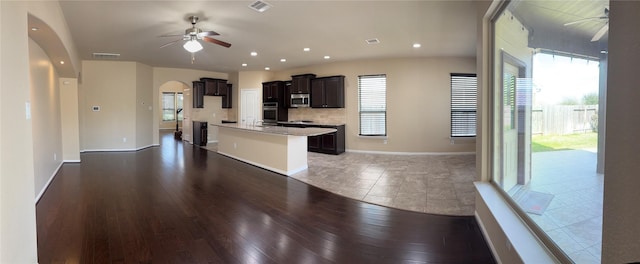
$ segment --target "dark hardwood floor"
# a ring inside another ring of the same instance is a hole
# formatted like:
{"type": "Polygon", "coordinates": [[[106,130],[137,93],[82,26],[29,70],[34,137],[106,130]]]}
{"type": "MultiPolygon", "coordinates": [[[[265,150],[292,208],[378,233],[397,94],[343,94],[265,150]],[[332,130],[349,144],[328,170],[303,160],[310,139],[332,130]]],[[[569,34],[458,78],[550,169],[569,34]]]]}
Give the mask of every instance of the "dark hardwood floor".
{"type": "Polygon", "coordinates": [[[81,164],[64,164],[37,206],[38,263],[491,263],[495,262],[474,218],[470,217],[431,215],[388,208],[345,198],[292,179],[174,140],[171,134],[163,134],[161,146],[134,152],[105,152],[83,153],[81,164]]]}

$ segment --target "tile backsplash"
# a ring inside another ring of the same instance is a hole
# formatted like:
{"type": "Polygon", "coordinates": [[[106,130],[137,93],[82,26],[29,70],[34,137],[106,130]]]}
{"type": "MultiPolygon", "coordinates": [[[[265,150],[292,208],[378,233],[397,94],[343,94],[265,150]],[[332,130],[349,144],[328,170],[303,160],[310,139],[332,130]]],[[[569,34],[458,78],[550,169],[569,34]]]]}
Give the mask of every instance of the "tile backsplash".
{"type": "Polygon", "coordinates": [[[346,123],[346,108],[325,108],[327,109],[319,108],[289,108],[288,111],[288,116],[289,120],[311,120],[317,123],[340,124],[346,123]]]}

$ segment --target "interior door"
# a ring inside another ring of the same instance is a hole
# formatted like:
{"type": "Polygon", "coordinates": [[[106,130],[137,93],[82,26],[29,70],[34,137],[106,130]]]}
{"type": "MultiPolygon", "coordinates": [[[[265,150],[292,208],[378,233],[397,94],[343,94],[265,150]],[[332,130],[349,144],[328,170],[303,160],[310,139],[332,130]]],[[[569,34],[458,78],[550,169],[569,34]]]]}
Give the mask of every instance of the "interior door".
{"type": "Polygon", "coordinates": [[[259,100],[259,89],[258,88],[254,89],[241,89],[240,116],[240,123],[244,125],[251,124],[256,120],[260,120],[260,115],[261,117],[260,110],[261,100],[259,100]]]}

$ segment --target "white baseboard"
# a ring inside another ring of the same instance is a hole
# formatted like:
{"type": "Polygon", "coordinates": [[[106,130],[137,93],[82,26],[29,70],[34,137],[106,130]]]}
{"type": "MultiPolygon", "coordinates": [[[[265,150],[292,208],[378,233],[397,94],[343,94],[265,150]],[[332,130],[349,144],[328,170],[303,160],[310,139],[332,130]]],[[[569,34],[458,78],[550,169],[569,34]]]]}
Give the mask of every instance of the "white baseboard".
{"type": "Polygon", "coordinates": [[[381,151],[377,151],[359,150],[347,149],[346,152],[358,153],[369,154],[374,154],[395,155],[474,155],[477,153],[475,152],[401,152],[381,151]]]}
{"type": "Polygon", "coordinates": [[[159,144],[151,144],[149,145],[133,149],[86,149],[81,151],[81,153],[88,152],[133,152],[148,148],[152,147],[159,146],[159,144]]]}
{"type": "Polygon", "coordinates": [[[78,159],[79,160],[63,160],[63,163],[79,163],[82,161],[78,159]]]}
{"type": "Polygon", "coordinates": [[[37,204],[40,199],[48,188],[51,183],[58,172],[63,164],[64,164],[64,162],[60,162],[60,163],[48,180],[40,192],[35,199],[35,203],[37,204]]]}

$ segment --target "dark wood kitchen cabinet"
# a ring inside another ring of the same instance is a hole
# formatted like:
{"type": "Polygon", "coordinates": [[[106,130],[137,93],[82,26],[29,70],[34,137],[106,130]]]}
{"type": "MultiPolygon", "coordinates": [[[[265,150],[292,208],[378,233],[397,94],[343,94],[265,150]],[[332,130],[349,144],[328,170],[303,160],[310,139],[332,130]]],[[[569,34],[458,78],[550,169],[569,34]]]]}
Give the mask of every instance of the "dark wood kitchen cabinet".
{"type": "Polygon", "coordinates": [[[227,80],[218,79],[210,78],[201,78],[200,80],[204,82],[205,84],[205,95],[210,96],[223,96],[227,95],[227,80]]]}
{"type": "Polygon", "coordinates": [[[338,130],[332,133],[315,136],[308,136],[308,151],[330,154],[337,155],[345,152],[345,128],[344,124],[339,126],[317,126],[315,127],[332,128],[338,130]]]}
{"type": "Polygon", "coordinates": [[[310,105],[314,108],[344,108],[344,76],[332,76],[326,77],[316,78],[311,81],[311,95],[310,93],[311,100],[310,105]]]}
{"type": "Polygon", "coordinates": [[[226,84],[226,89],[224,97],[223,95],[222,97],[221,108],[232,108],[232,84],[226,84]]]}
{"type": "Polygon", "coordinates": [[[193,108],[203,108],[204,106],[204,98],[203,98],[205,90],[204,82],[200,81],[193,81],[192,97],[193,99],[193,108]]]}
{"type": "Polygon", "coordinates": [[[291,94],[308,94],[310,93],[311,85],[311,80],[315,78],[317,76],[313,74],[303,74],[301,75],[294,75],[290,77],[292,77],[291,86],[289,90],[290,95],[291,94]]]}
{"type": "Polygon", "coordinates": [[[264,82],[263,85],[263,102],[278,102],[280,106],[281,105],[284,106],[284,100],[285,102],[284,93],[284,82],[282,81],[273,81],[271,82],[264,82]]]}
{"type": "Polygon", "coordinates": [[[345,152],[345,125],[325,125],[309,123],[299,124],[301,123],[295,123],[291,124],[287,123],[279,123],[279,125],[287,127],[293,127],[304,128],[309,127],[330,128],[338,130],[332,133],[315,136],[310,136],[307,138],[308,142],[308,151],[322,153],[337,155],[345,152]]]}

